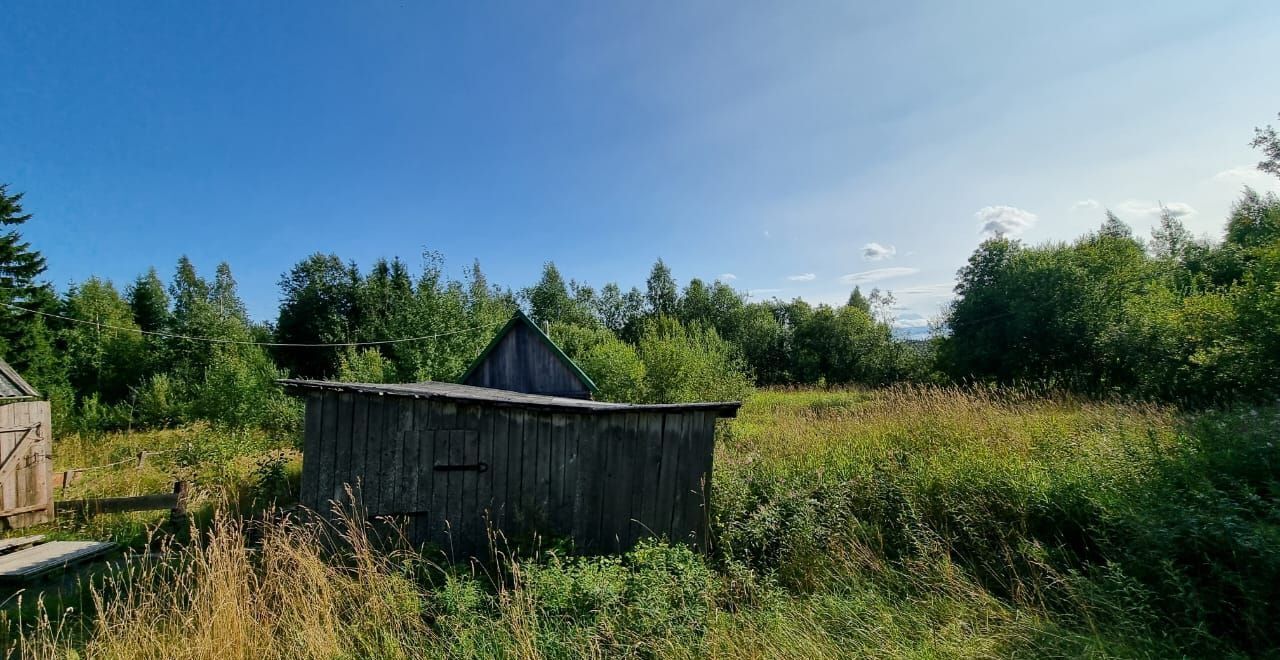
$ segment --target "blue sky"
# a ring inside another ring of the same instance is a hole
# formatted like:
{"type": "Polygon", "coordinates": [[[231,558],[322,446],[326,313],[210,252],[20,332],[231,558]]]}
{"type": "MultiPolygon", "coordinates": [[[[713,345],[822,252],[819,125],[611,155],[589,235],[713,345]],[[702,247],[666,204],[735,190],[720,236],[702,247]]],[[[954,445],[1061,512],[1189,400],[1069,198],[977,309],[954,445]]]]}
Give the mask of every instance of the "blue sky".
{"type": "Polygon", "coordinates": [[[5,6],[0,38],[5,90],[0,96],[0,180],[26,195],[29,239],[49,257],[51,279],[61,287],[96,273],[122,285],[153,264],[167,280],[179,255],[188,254],[205,274],[229,260],[254,318],[274,319],[279,275],[312,251],[331,251],[366,266],[376,257],[399,255],[416,265],[423,248],[442,251],[455,277],[477,257],[493,281],[519,288],[534,281],[548,258],[579,280],[640,285],[655,257],[664,257],[679,279],[724,277],[753,295],[840,302],[855,283],[896,291],[904,325],[923,323],[948,298],[953,276],[993,221],[1030,242],[1069,239],[1099,224],[1106,206],[1146,234],[1159,201],[1180,212],[1193,231],[1216,234],[1240,186],[1278,187],[1251,168],[1258,156],[1247,147],[1254,126],[1274,122],[1280,109],[1280,2],[858,3],[458,3],[117,3],[12,3],[5,6]]]}

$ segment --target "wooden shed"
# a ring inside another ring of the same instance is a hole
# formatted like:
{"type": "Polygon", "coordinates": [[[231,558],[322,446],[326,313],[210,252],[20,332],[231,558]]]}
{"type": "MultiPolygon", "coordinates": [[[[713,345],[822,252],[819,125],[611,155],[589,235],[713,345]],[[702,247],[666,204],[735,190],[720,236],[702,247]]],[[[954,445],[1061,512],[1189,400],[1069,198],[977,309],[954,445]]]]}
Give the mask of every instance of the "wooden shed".
{"type": "Polygon", "coordinates": [[[703,545],[707,536],[707,498],[710,491],[715,420],[735,416],[741,403],[630,405],[512,392],[452,383],[369,384],[286,379],[285,386],[306,396],[304,459],[300,503],[319,511],[330,511],[333,502],[346,502],[345,488],[360,483],[358,497],[370,516],[401,516],[412,542],[431,542],[459,554],[482,554],[488,549],[487,530],[499,531],[508,539],[526,538],[531,534],[569,538],[583,551],[623,551],[647,535],[703,545]]]}
{"type": "Polygon", "coordinates": [[[51,466],[52,439],[49,403],[38,399],[39,393],[5,362],[0,361],[0,526],[12,529],[45,522],[53,518],[54,508],[52,497],[51,466]]]}
{"type": "Polygon", "coordinates": [[[524,393],[584,399],[590,399],[597,389],[594,383],[535,323],[518,309],[514,316],[496,335],[469,367],[459,381],[463,384],[524,393]]]}

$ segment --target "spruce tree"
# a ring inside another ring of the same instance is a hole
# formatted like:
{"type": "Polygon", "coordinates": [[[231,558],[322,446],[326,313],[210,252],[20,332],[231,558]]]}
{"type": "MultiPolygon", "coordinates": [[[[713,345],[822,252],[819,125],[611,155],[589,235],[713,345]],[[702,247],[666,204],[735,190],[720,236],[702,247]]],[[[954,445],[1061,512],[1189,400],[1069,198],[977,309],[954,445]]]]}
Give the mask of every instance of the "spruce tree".
{"type": "MultiPolygon", "coordinates": [[[[7,185],[0,183],[0,304],[0,340],[0,356],[8,355],[23,335],[29,331],[33,315],[7,306],[12,305],[28,308],[38,299],[42,286],[36,279],[47,270],[45,258],[24,240],[17,228],[33,217],[24,211],[21,203],[22,193],[9,194],[7,185]]],[[[23,363],[19,356],[11,356],[17,367],[23,363]]]]}

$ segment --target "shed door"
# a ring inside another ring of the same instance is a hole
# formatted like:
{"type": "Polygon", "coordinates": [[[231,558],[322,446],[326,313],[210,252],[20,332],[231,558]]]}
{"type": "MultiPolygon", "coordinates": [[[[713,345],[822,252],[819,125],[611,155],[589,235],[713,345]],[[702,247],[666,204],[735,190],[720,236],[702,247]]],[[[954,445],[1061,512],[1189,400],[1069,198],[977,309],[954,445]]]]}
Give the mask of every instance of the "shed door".
{"type": "Polygon", "coordinates": [[[486,513],[489,498],[484,494],[492,491],[491,456],[481,456],[478,431],[472,430],[441,430],[417,431],[420,455],[424,459],[418,462],[419,473],[416,482],[416,529],[414,535],[418,540],[434,542],[446,549],[467,550],[483,547],[486,531],[486,513]]]}
{"type": "Polygon", "coordinates": [[[0,528],[16,528],[50,520],[52,515],[50,478],[51,460],[51,439],[48,402],[29,401],[0,405],[0,528]]]}

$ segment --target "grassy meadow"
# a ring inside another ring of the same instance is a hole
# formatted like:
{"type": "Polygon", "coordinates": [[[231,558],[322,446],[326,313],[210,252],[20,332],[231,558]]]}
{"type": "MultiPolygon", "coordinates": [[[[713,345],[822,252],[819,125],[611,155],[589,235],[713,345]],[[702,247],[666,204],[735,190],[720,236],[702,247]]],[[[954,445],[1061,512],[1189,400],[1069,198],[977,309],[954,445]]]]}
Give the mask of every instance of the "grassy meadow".
{"type": "MultiPolygon", "coordinates": [[[[374,543],[361,523],[326,529],[287,517],[252,523],[244,516],[296,488],[298,457],[290,437],[202,428],[62,438],[55,448],[58,469],[120,461],[142,450],[164,450],[140,470],[129,464],[87,473],[65,497],[157,492],[179,477],[193,479],[206,510],[195,542],[130,560],[78,581],[71,612],[66,594],[41,601],[37,588],[7,602],[0,633],[11,656],[192,658],[487,657],[1096,657],[1253,656],[1280,653],[1273,603],[1280,600],[1280,408],[1274,405],[1190,414],[1159,405],[1093,401],[1018,390],[900,388],[876,390],[761,390],[719,431],[714,474],[714,548],[704,557],[681,546],[647,543],[623,557],[573,557],[555,539],[517,551],[500,544],[496,562],[457,564],[436,553],[374,543]]],[[[162,514],[59,521],[56,533],[164,546],[146,533],[162,514]]]]}

